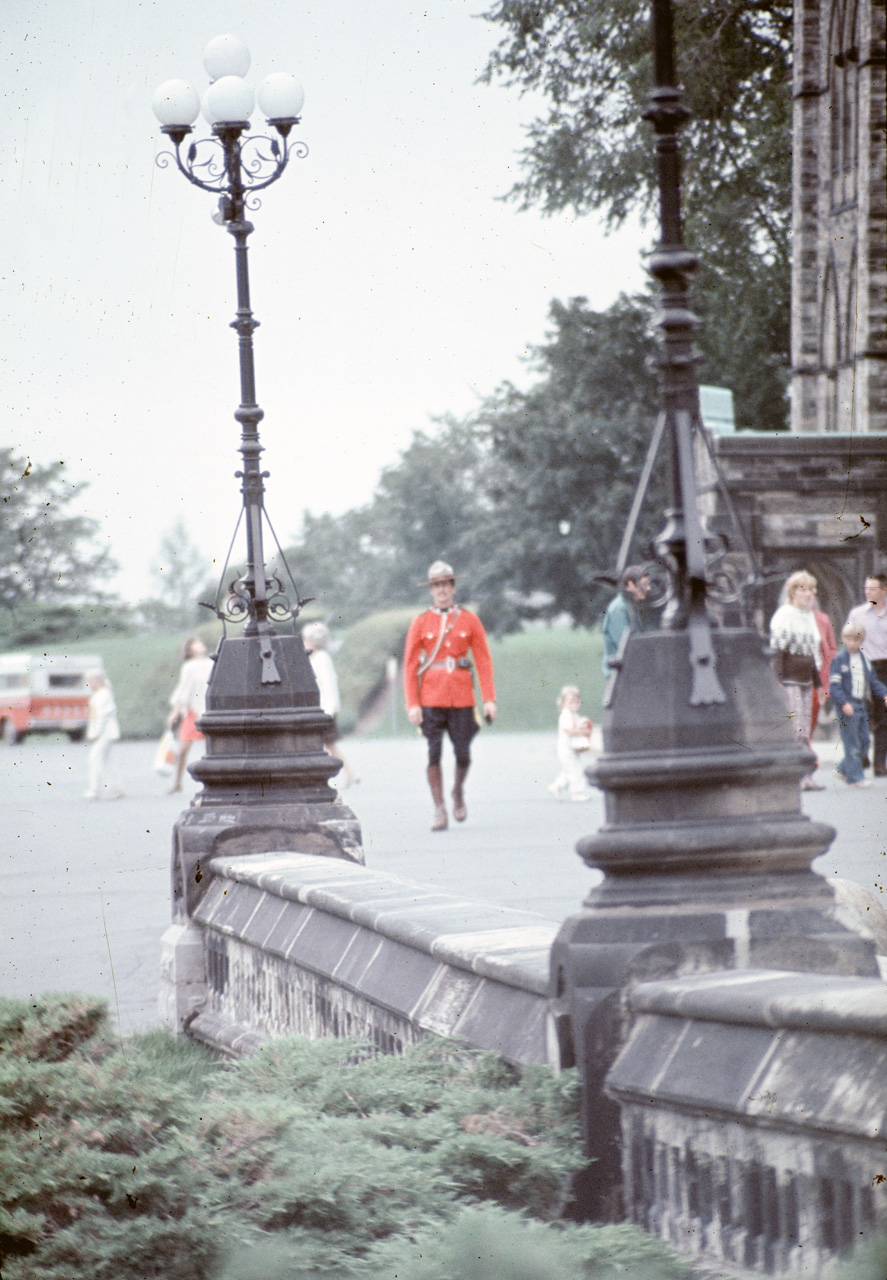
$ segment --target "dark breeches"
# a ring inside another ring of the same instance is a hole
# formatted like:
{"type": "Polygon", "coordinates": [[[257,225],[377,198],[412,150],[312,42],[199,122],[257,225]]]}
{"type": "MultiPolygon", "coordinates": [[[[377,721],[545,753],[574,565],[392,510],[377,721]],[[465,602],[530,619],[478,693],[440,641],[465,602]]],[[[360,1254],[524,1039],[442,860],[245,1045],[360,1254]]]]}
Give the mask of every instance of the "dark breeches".
{"type": "Polygon", "coordinates": [[[470,763],[470,743],[478,728],[473,707],[448,708],[422,706],[422,732],[428,743],[428,765],[433,766],[441,764],[443,733],[447,732],[453,744],[457,764],[467,767],[470,763]]]}

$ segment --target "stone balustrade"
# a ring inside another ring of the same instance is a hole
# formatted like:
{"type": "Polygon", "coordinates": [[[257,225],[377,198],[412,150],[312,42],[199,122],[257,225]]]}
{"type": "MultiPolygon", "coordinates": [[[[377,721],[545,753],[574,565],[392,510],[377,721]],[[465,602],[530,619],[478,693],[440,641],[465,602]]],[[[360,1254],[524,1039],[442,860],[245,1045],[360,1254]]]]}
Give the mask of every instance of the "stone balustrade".
{"type": "Polygon", "coordinates": [[[644,983],[628,997],[637,1021],[608,1075],[606,1089],[621,1107],[623,1176],[628,1217],[657,1235],[703,1258],[777,1274],[810,1275],[887,1223],[887,985],[875,978],[744,970],[644,983]]]}
{"type": "Polygon", "coordinates": [[[227,1052],[247,1052],[268,1038],[295,1034],[316,1038],[353,1035],[370,1039],[386,1052],[398,1052],[427,1033],[453,1036],[476,1048],[492,1050],[514,1065],[548,1060],[548,1001],[549,953],[559,925],[542,916],[460,898],[343,860],[295,852],[215,858],[210,865],[211,881],[187,924],[173,924],[164,937],[161,1004],[163,1022],[227,1052]]]}

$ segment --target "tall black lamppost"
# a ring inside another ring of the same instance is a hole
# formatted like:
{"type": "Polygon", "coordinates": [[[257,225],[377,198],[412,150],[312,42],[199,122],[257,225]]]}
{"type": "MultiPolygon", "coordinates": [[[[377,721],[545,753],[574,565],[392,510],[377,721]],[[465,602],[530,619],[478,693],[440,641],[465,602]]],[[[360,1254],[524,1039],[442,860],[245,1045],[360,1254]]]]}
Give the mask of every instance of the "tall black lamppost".
{"type": "Polygon", "coordinates": [[[208,882],[207,865],[213,855],[290,849],[362,859],[358,824],[327,783],[341,765],[322,748],[322,735],[330,721],[320,710],[317,687],[299,635],[277,633],[280,624],[294,624],[304,603],[293,580],[269,574],[265,561],[264,531],[268,523],[258,426],[264,415],[256,400],[253,334],[258,325],[250,306],[247,241],[253,227],[246,214],[260,206],[257,194],[281,178],[291,156],[306,156],[306,145],[289,141],[305,98],[300,85],[289,73],[272,73],[254,90],[244,77],[250,67],[250,51],[234,36],[219,36],[205,48],[204,64],[211,82],[202,97],[183,80],[166,81],[154,92],[153,109],[175,150],[158,155],[161,168],[174,163],[191,184],[218,197],[214,219],[234,237],[237,308],[232,326],[238,334],[241,401],[233,417],[241,424],[241,513],[246,535],[246,570],[227,583],[227,560],[213,608],[225,628],[207,693],[207,711],[198,724],[207,739],[206,755],[189,770],[203,787],[176,825],[173,858],[174,916],[184,921],[208,882]],[[256,96],[274,136],[249,132],[256,96]],[[185,144],[201,111],[213,135],[185,144]],[[227,634],[236,625],[241,634],[227,634]]]}
{"type": "Polygon", "coordinates": [[[587,865],[603,870],[604,882],[589,892],[582,911],[564,922],[551,953],[551,995],[561,1063],[582,1069],[585,1146],[594,1159],[582,1197],[591,1214],[607,1213],[620,1178],[619,1113],[605,1093],[606,1073],[631,1026],[629,991],[645,979],[709,970],[744,968],[878,974],[873,946],[838,923],[831,890],[809,867],[831,842],[835,831],[801,813],[799,783],[814,761],[792,723],[759,634],[743,628],[718,628],[709,613],[705,529],[699,515],[693,439],[701,429],[693,347],[695,325],[688,285],[697,260],[683,243],[678,134],[688,115],[675,74],[671,0],[652,0],[655,82],[644,117],[654,126],[661,235],[648,266],[662,287],[659,314],[661,415],[655,431],[670,441],[671,506],[655,546],[670,578],[662,631],[632,634],[618,655],[603,721],[604,749],[592,776],[605,795],[606,825],[576,846],[587,865]]]}

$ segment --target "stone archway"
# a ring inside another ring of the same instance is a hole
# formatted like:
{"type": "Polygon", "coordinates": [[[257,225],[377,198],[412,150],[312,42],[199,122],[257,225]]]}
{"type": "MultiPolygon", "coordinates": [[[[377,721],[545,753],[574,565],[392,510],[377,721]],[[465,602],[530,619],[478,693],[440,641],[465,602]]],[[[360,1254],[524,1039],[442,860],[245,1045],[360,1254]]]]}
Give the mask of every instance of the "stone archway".
{"type": "Polygon", "coordinates": [[[847,565],[845,572],[845,567],[822,559],[812,559],[806,566],[817,579],[818,587],[819,607],[830,616],[837,637],[851,607],[858,602],[856,598],[855,566],[847,565]]]}

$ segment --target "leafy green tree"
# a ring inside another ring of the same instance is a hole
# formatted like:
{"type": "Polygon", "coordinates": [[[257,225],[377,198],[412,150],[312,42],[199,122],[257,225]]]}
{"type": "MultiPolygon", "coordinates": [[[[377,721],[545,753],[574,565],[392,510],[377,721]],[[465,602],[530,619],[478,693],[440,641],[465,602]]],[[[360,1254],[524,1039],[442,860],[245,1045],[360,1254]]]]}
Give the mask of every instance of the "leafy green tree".
{"type": "MultiPolygon", "coordinates": [[[[499,634],[515,629],[526,619],[570,614],[579,625],[596,623],[610,593],[596,578],[612,570],[657,410],[656,345],[650,326],[651,298],[623,297],[605,312],[592,311],[583,297],[551,304],[551,338],[533,353],[537,382],[526,392],[506,382],[472,419],[443,418],[436,435],[417,431],[398,463],[384,471],[370,505],[338,516],[306,516],[300,540],[286,554],[301,594],[313,596],[332,622],[346,625],[378,611],[422,602],[421,584],[433,559],[444,558],[460,573],[460,599],[477,603],[488,629],[499,634]]],[[[651,490],[634,549],[638,555],[662,522],[663,487],[660,479],[651,490]]]]}
{"type": "MultiPolygon", "coordinates": [[[[479,596],[485,605],[487,591],[500,592],[503,580],[512,588],[511,626],[522,617],[558,615],[566,610],[579,625],[595,623],[611,593],[595,579],[613,568],[657,408],[657,386],[652,360],[656,344],[650,332],[648,299],[623,297],[604,313],[591,311],[582,297],[551,304],[553,331],[549,341],[534,353],[540,380],[526,392],[507,384],[487,404],[477,423],[490,448],[491,509],[485,534],[487,554],[479,596]]],[[[661,478],[651,491],[635,545],[640,549],[660,525],[664,497],[661,478]]]]}
{"type": "Polygon", "coordinates": [[[417,600],[417,585],[425,580],[430,563],[439,558],[453,564],[469,591],[484,554],[482,530],[491,510],[488,448],[474,421],[444,417],[435,435],[417,432],[397,465],[383,472],[373,500],[374,536],[399,553],[398,579],[391,589],[400,591],[403,604],[417,600]]]}
{"type": "MultiPolygon", "coordinates": [[[[787,0],[735,1],[689,0],[674,8],[678,66],[693,117],[682,133],[683,181],[688,243],[702,255],[698,295],[706,322],[700,334],[704,379],[733,388],[739,426],[772,429],[785,427],[789,348],[790,280],[792,6],[787,0]]],[[[641,118],[652,83],[652,49],[648,0],[497,0],[484,16],[504,29],[505,35],[490,57],[483,77],[542,94],[549,108],[528,125],[521,177],[509,195],[526,207],[538,205],[549,214],[572,207],[577,213],[601,212],[610,226],[617,226],[633,211],[648,219],[657,204],[651,128],[641,118]]]]}
{"type": "Polygon", "coordinates": [[[200,605],[201,600],[210,603],[215,599],[217,582],[212,579],[211,567],[191,537],[183,521],[179,520],[163,533],[152,569],[152,576],[157,589],[156,595],[142,602],[140,611],[145,620],[155,627],[188,630],[207,622],[210,615],[200,605]]]}
{"type": "Polygon", "coordinates": [[[301,595],[314,597],[322,614],[344,624],[393,606],[422,602],[420,587],[430,563],[440,557],[456,565],[472,590],[473,567],[482,561],[479,533],[489,513],[487,449],[473,422],[444,418],[435,434],[417,431],[398,462],[383,472],[370,504],[339,516],[306,514],[299,537],[284,553],[301,595]]]}
{"type": "MultiPolygon", "coordinates": [[[[386,595],[389,566],[374,545],[368,507],[351,509],[338,517],[327,512],[317,515],[306,512],[297,538],[283,553],[301,598],[311,598],[311,616],[328,620],[333,625],[347,625],[386,606],[386,595]]],[[[270,567],[288,587],[288,577],[276,557],[270,567]]]]}
{"type": "Polygon", "coordinates": [[[96,545],[97,520],[71,512],[71,505],[86,486],[77,486],[66,480],[63,461],[38,465],[6,448],[0,450],[0,493],[4,505],[0,525],[0,643],[8,647],[76,634],[93,634],[110,623],[117,629],[125,612],[105,586],[116,567],[109,550],[96,545]]]}

